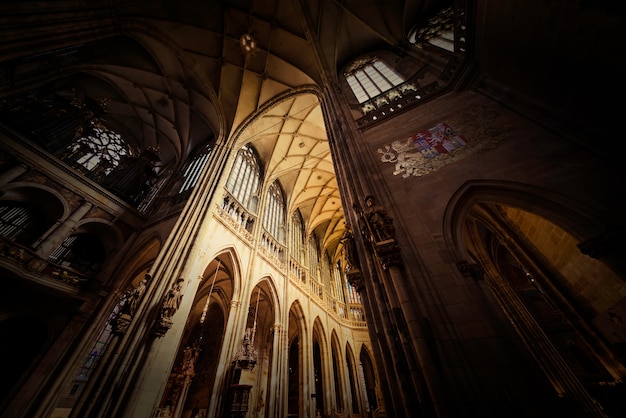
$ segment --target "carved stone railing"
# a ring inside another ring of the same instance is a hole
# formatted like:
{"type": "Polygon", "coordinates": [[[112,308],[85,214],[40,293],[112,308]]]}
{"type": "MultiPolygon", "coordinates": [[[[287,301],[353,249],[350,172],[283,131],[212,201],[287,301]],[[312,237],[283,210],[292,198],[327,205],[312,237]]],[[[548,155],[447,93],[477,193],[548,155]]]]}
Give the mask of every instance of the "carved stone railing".
{"type": "Polygon", "coordinates": [[[361,104],[361,111],[365,115],[357,120],[357,124],[361,127],[399,112],[413,104],[424,99],[426,97],[431,95],[441,87],[436,81],[424,87],[418,89],[415,83],[410,80],[391,89],[361,104]]]}
{"type": "Polygon", "coordinates": [[[306,284],[307,278],[307,270],[297,261],[294,258],[290,258],[289,263],[289,267],[288,273],[291,280],[299,283],[306,284]]]}
{"type": "Polygon", "coordinates": [[[285,262],[284,260],[286,251],[286,247],[274,239],[272,235],[267,232],[268,231],[262,230],[259,248],[259,253],[272,264],[280,270],[283,271],[285,268],[285,262]]]}
{"type": "Polygon", "coordinates": [[[316,280],[312,280],[308,275],[308,270],[293,258],[289,258],[288,275],[291,283],[310,296],[330,314],[346,325],[353,328],[365,328],[367,325],[365,321],[363,306],[360,304],[347,304],[339,301],[331,293],[327,291],[324,285],[316,280]]]}
{"type": "Polygon", "coordinates": [[[323,301],[324,297],[324,285],[321,283],[315,280],[309,280],[308,285],[309,293],[323,301]]]}
{"type": "Polygon", "coordinates": [[[409,80],[379,95],[368,100],[360,105],[360,109],[363,114],[356,122],[359,127],[363,127],[385,118],[401,112],[419,102],[421,102],[441,92],[443,92],[462,63],[461,58],[454,55],[449,59],[447,64],[438,76],[437,80],[418,88],[418,80],[423,77],[423,72],[426,71],[426,67],[416,74],[409,80]]]}
{"type": "Polygon", "coordinates": [[[62,283],[78,289],[82,284],[87,282],[90,276],[86,274],[66,266],[59,265],[43,258],[32,249],[0,236],[0,265],[6,268],[40,283],[57,287],[62,283]]]}
{"type": "Polygon", "coordinates": [[[249,243],[253,243],[252,228],[256,219],[256,217],[243,208],[231,195],[226,192],[221,205],[216,207],[216,213],[219,219],[223,221],[224,224],[249,243]]]}

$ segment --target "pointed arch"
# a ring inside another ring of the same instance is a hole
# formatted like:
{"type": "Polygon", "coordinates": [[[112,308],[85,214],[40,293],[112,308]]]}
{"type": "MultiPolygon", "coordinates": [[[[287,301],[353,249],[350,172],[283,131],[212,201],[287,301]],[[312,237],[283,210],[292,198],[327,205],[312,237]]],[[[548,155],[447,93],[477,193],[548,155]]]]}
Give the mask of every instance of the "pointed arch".
{"type": "Polygon", "coordinates": [[[351,397],[350,401],[351,409],[347,413],[361,414],[361,402],[359,394],[359,369],[356,362],[354,353],[350,343],[347,343],[345,349],[345,355],[346,365],[348,372],[348,379],[350,387],[350,393],[351,397]]]}
{"type": "Polygon", "coordinates": [[[230,307],[230,303],[240,292],[242,287],[241,278],[241,263],[235,247],[227,247],[218,252],[207,265],[202,275],[202,283],[196,293],[196,299],[203,298],[215,298],[214,302],[219,303],[226,315],[230,307]],[[213,296],[210,292],[214,292],[213,296]]]}
{"type": "Polygon", "coordinates": [[[464,250],[463,229],[464,221],[472,207],[479,203],[499,203],[520,208],[548,219],[568,231],[578,239],[582,240],[601,233],[604,228],[602,224],[602,215],[592,213],[575,202],[562,195],[530,185],[507,181],[485,180],[473,180],[465,183],[453,194],[444,211],[443,222],[444,237],[449,249],[453,250],[457,260],[468,260],[468,253],[464,250]]]}
{"type": "Polygon", "coordinates": [[[328,386],[332,378],[328,374],[329,366],[330,362],[328,356],[328,348],[329,346],[324,328],[320,318],[316,317],[313,323],[311,344],[313,363],[313,385],[315,397],[315,408],[321,415],[325,415],[329,412],[328,409],[330,401],[329,398],[331,391],[328,386]]]}
{"type": "Polygon", "coordinates": [[[626,305],[626,284],[607,264],[583,254],[578,246],[580,241],[602,230],[603,218],[564,196],[529,185],[508,182],[479,181],[467,183],[454,195],[446,209],[444,220],[445,239],[464,267],[460,268],[464,275],[488,283],[484,288],[503,310],[494,312],[506,323],[513,326],[508,330],[523,343],[513,348],[531,357],[535,367],[528,367],[518,373],[518,380],[529,379],[526,387],[533,388],[532,381],[549,385],[558,393],[571,393],[581,405],[600,405],[607,410],[622,408],[615,404],[610,385],[617,386],[626,374],[626,369],[620,361],[620,347],[626,340],[612,337],[608,318],[626,305]]]}
{"type": "Polygon", "coordinates": [[[343,412],[345,408],[344,390],[342,389],[346,387],[344,373],[345,368],[343,359],[340,352],[342,352],[340,342],[336,331],[334,328],[331,333],[331,341],[330,346],[332,370],[333,375],[332,377],[334,393],[334,408],[335,412],[343,412]]]}
{"type": "Polygon", "coordinates": [[[287,376],[287,412],[288,416],[306,416],[306,408],[308,393],[308,385],[304,382],[307,375],[306,370],[304,349],[308,340],[308,332],[304,310],[299,300],[292,301],[289,311],[288,324],[288,353],[287,376]]]}
{"type": "Polygon", "coordinates": [[[364,393],[366,397],[366,406],[369,413],[373,413],[378,407],[378,400],[377,391],[378,381],[376,377],[375,369],[373,360],[373,356],[366,345],[362,345],[359,358],[360,362],[360,372],[361,378],[364,384],[364,393]]]}
{"type": "Polygon", "coordinates": [[[225,388],[227,371],[221,367],[227,333],[227,323],[237,288],[237,282],[240,278],[239,261],[233,248],[229,247],[216,254],[206,266],[201,277],[201,282],[195,294],[193,303],[187,319],[185,328],[169,378],[166,390],[161,399],[159,407],[162,410],[177,408],[187,414],[196,407],[205,414],[210,410],[219,410],[225,388]],[[191,376],[188,384],[181,380],[181,376],[191,376]],[[186,386],[188,391],[181,391],[186,386]]]}

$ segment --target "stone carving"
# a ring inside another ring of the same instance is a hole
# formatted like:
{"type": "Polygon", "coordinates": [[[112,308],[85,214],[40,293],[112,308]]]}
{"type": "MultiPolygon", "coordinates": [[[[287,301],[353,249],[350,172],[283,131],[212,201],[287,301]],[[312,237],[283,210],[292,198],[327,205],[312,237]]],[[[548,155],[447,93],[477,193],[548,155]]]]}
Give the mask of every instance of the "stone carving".
{"type": "Polygon", "coordinates": [[[182,372],[187,376],[193,377],[195,374],[195,366],[200,353],[200,348],[196,342],[191,347],[187,346],[184,351],[183,355],[182,372]]]}
{"type": "Polygon", "coordinates": [[[161,310],[161,316],[164,318],[171,318],[177,310],[180,304],[182,297],[182,288],[184,280],[183,278],[179,278],[173,286],[167,293],[163,302],[161,310]]]}
{"type": "Polygon", "coordinates": [[[395,230],[392,219],[388,214],[385,209],[375,203],[374,197],[370,195],[365,198],[366,207],[362,209],[358,203],[353,206],[359,215],[359,222],[362,235],[373,245],[374,252],[384,269],[388,269],[391,265],[398,265],[402,262],[398,245],[395,240],[395,230]]]}
{"type": "Polygon", "coordinates": [[[127,291],[122,297],[120,303],[121,307],[117,316],[111,320],[111,324],[113,327],[113,331],[115,334],[122,335],[126,333],[132,320],[132,317],[136,311],[139,302],[145,292],[147,283],[151,278],[150,274],[146,273],[145,278],[141,280],[135,288],[130,291],[127,291]]]}
{"type": "Polygon", "coordinates": [[[126,333],[129,327],[133,317],[127,314],[123,313],[114,318],[111,322],[113,329],[113,333],[118,335],[122,335],[126,333]]]}
{"type": "Polygon", "coordinates": [[[182,289],[184,281],[184,278],[179,278],[165,296],[160,311],[160,315],[155,324],[153,331],[157,337],[162,337],[173,325],[172,317],[179,307],[182,299],[182,289]]]}
{"type": "Polygon", "coordinates": [[[340,241],[343,245],[343,251],[346,262],[345,273],[348,274],[352,271],[360,270],[360,267],[353,234],[350,226],[346,224],[346,229],[340,241]]]}
{"type": "Polygon", "coordinates": [[[395,232],[392,219],[382,207],[375,204],[375,200],[373,196],[370,195],[365,198],[365,203],[366,207],[364,209],[356,208],[360,213],[361,230],[363,234],[370,242],[375,244],[389,240],[394,240],[395,232]]]}
{"type": "Polygon", "coordinates": [[[147,283],[151,278],[150,274],[146,273],[144,279],[142,279],[134,289],[128,293],[123,309],[125,313],[127,313],[132,316],[136,311],[138,305],[142,297],[145,292],[147,283]]]}

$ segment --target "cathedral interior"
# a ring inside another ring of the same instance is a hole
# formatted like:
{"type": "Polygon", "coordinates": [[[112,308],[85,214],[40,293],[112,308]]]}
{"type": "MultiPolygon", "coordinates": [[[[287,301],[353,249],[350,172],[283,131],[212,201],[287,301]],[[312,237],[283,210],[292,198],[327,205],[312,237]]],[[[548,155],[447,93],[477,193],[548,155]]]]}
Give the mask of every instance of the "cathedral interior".
{"type": "Polygon", "coordinates": [[[616,0],[377,0],[12,0],[0,2],[0,322],[0,418],[195,418],[224,417],[383,418],[626,417],[626,215],[621,100],[625,79],[624,4],[616,0]]]}

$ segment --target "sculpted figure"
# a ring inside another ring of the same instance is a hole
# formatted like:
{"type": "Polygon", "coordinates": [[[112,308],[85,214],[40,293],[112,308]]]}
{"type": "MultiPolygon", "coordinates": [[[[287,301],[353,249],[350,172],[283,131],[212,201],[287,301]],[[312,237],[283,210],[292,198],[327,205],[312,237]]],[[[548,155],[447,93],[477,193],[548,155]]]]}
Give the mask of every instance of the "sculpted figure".
{"type": "Polygon", "coordinates": [[[382,207],[375,204],[375,200],[373,196],[367,196],[365,199],[365,207],[362,213],[362,220],[365,224],[365,231],[364,231],[372,243],[377,243],[395,238],[395,231],[392,219],[382,207]]]}
{"type": "Polygon", "coordinates": [[[345,267],[346,273],[353,269],[359,269],[358,255],[356,250],[356,246],[354,241],[354,237],[350,226],[346,224],[346,229],[341,239],[341,243],[343,244],[343,249],[345,257],[347,264],[345,267]]]}
{"type": "Polygon", "coordinates": [[[179,278],[172,288],[168,292],[163,303],[161,312],[163,317],[171,318],[176,311],[180,305],[182,297],[182,287],[184,280],[183,278],[179,278]]]}

